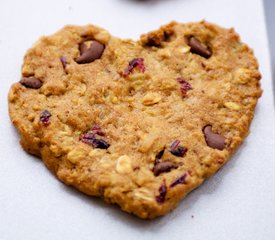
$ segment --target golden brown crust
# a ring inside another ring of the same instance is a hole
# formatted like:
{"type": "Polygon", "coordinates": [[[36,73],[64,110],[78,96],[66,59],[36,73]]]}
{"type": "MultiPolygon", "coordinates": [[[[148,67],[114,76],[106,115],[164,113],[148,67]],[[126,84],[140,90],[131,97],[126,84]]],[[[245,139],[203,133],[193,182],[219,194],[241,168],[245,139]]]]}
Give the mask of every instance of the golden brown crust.
{"type": "Polygon", "coordinates": [[[114,37],[104,30],[95,26],[67,26],[52,36],[41,38],[26,54],[22,68],[23,78],[35,78],[42,82],[42,87],[35,89],[16,82],[9,91],[9,110],[12,121],[21,134],[21,144],[26,151],[41,157],[46,165],[61,180],[87,194],[104,198],[108,202],[118,204],[123,210],[143,218],[153,218],[164,214],[175,208],[180,200],[189,192],[218,170],[230,157],[247,135],[257,101],[261,94],[258,65],[251,49],[245,44],[241,43],[239,37],[233,29],[223,29],[216,25],[204,21],[196,23],[182,24],[174,22],[162,27],[158,30],[141,36],[140,41],[122,40],[114,37]],[[97,41],[106,46],[102,56],[91,63],[79,64],[75,60],[80,54],[79,45],[85,41],[97,41]],[[208,146],[203,128],[211,124],[213,133],[221,137],[211,141],[226,141],[218,146],[226,147],[221,150],[208,146]],[[197,53],[196,46],[190,46],[190,37],[195,37],[202,45],[198,47],[211,51],[211,56],[204,57],[197,53]],[[93,141],[95,137],[102,140],[103,147],[98,148],[93,141]],[[104,134],[99,133],[92,129],[99,126],[104,134]],[[154,173],[154,169],[159,162],[164,162],[154,173]]]}

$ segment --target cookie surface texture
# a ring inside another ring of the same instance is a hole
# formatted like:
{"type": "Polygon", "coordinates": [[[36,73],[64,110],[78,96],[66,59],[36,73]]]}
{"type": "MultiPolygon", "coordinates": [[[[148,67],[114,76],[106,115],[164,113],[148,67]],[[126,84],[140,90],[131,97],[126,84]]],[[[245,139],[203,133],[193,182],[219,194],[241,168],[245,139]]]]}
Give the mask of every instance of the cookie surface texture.
{"type": "Polygon", "coordinates": [[[261,94],[260,75],[257,62],[251,49],[243,43],[233,29],[225,29],[205,21],[195,23],[181,24],[173,22],[147,34],[142,35],[139,41],[123,40],[112,36],[106,31],[93,25],[83,26],[67,26],[52,36],[43,37],[26,53],[22,69],[22,77],[20,81],[12,85],[9,94],[9,111],[11,119],[21,135],[21,144],[26,151],[41,158],[47,167],[64,183],[72,186],[89,195],[102,197],[105,201],[119,205],[125,211],[134,214],[141,218],[153,218],[167,213],[176,207],[182,198],[225,164],[247,135],[257,101],[261,94]]]}

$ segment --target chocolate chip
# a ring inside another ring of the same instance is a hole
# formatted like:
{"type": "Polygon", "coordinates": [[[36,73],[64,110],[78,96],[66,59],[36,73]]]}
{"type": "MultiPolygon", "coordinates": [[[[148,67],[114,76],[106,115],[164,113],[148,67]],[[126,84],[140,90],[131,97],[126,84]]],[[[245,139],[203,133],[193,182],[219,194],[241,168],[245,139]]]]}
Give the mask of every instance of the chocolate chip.
{"type": "Polygon", "coordinates": [[[88,48],[86,42],[85,42],[81,44],[79,48],[80,52],[80,55],[84,54],[87,50],[88,48]]]}
{"type": "Polygon", "coordinates": [[[171,183],[170,187],[173,187],[179,184],[184,184],[186,181],[187,174],[186,173],[184,174],[180,177],[175,180],[175,181],[171,183]]]}
{"type": "Polygon", "coordinates": [[[203,132],[204,134],[205,140],[208,146],[215,149],[222,150],[224,149],[226,145],[225,142],[225,137],[219,134],[212,132],[212,127],[211,125],[207,125],[203,128],[203,132]]]}
{"type": "Polygon", "coordinates": [[[164,162],[160,162],[155,165],[153,171],[155,176],[157,176],[162,173],[164,172],[168,172],[172,170],[172,169],[176,169],[178,166],[174,163],[170,161],[162,161],[164,162]]]}
{"type": "Polygon", "coordinates": [[[28,88],[37,89],[39,89],[42,85],[43,83],[38,79],[34,77],[25,77],[27,78],[22,78],[20,81],[21,84],[28,88]]]}
{"type": "Polygon", "coordinates": [[[156,201],[159,203],[163,203],[165,201],[165,197],[167,192],[167,188],[165,184],[162,184],[159,189],[159,194],[160,195],[156,196],[156,201]]]}
{"type": "Polygon", "coordinates": [[[209,48],[203,45],[200,40],[199,40],[193,36],[189,39],[188,45],[191,47],[191,52],[199,55],[205,58],[207,58],[211,57],[212,53],[209,48]]]}
{"type": "Polygon", "coordinates": [[[94,139],[93,144],[94,147],[97,148],[104,149],[108,149],[110,145],[110,144],[105,141],[106,140],[100,139],[94,139]]]}
{"type": "Polygon", "coordinates": [[[157,153],[156,158],[155,156],[154,166],[155,166],[160,163],[162,157],[165,151],[165,147],[164,149],[157,153]]]}
{"type": "Polygon", "coordinates": [[[156,156],[156,159],[161,159],[164,153],[165,149],[165,148],[159,152],[156,156]]]}
{"type": "Polygon", "coordinates": [[[50,118],[52,115],[48,110],[44,110],[40,115],[40,122],[43,123],[44,126],[48,126],[50,123],[50,118]]]}
{"type": "Polygon", "coordinates": [[[94,60],[98,59],[102,56],[105,46],[102,44],[94,40],[89,48],[87,47],[85,42],[80,45],[80,53],[81,55],[77,58],[75,60],[77,63],[81,64],[93,62],[94,60]]]}

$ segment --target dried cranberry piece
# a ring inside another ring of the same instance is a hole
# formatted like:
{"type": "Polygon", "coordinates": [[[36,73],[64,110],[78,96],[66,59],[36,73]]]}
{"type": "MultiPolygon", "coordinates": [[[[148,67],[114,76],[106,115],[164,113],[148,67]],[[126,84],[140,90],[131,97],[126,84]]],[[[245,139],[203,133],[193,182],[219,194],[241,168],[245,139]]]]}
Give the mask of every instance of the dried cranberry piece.
{"type": "Polygon", "coordinates": [[[171,144],[170,151],[173,155],[180,157],[183,157],[185,154],[187,150],[188,149],[182,146],[179,146],[180,141],[178,140],[176,140],[171,144]]]}
{"type": "Polygon", "coordinates": [[[173,187],[179,184],[184,184],[186,181],[187,174],[186,173],[184,174],[180,177],[175,180],[175,181],[171,183],[170,187],[173,187]]]}
{"type": "Polygon", "coordinates": [[[172,148],[170,149],[174,149],[177,148],[180,142],[179,140],[177,140],[173,141],[173,142],[170,147],[172,148]]]}
{"type": "Polygon", "coordinates": [[[96,134],[90,133],[92,132],[88,132],[84,134],[83,133],[80,137],[80,140],[84,143],[91,145],[95,148],[106,149],[108,149],[110,145],[110,144],[105,141],[106,140],[101,139],[97,139],[95,135],[96,134]]]}
{"type": "Polygon", "coordinates": [[[50,117],[52,116],[50,112],[47,110],[45,110],[41,112],[40,117],[40,122],[43,123],[43,124],[46,128],[50,123],[50,117]]]}
{"type": "Polygon", "coordinates": [[[186,95],[186,94],[188,91],[193,89],[191,85],[185,80],[179,77],[176,79],[179,84],[180,84],[180,88],[182,95],[186,95]]]}
{"type": "Polygon", "coordinates": [[[62,64],[64,71],[66,68],[67,64],[67,60],[65,56],[61,56],[63,57],[60,57],[60,60],[62,64]]]}
{"type": "Polygon", "coordinates": [[[181,146],[179,146],[176,148],[171,150],[170,152],[174,155],[179,157],[183,157],[187,150],[187,149],[181,146]]]}
{"type": "Polygon", "coordinates": [[[160,195],[156,196],[156,201],[161,204],[162,203],[165,201],[165,197],[167,193],[167,188],[165,184],[162,184],[159,189],[159,194],[160,195]]]}
{"type": "Polygon", "coordinates": [[[81,141],[86,144],[88,144],[94,147],[94,148],[107,149],[109,148],[110,144],[108,143],[103,139],[97,138],[97,136],[103,136],[105,135],[100,126],[96,125],[94,125],[91,130],[85,133],[80,135],[80,141],[81,141]]]}
{"type": "Polygon", "coordinates": [[[144,59],[142,58],[134,58],[134,59],[130,61],[128,66],[125,70],[123,74],[124,77],[126,77],[132,72],[134,68],[138,68],[143,74],[145,72],[144,59]]]}
{"type": "Polygon", "coordinates": [[[80,140],[85,143],[91,145],[93,145],[93,141],[95,140],[95,135],[93,133],[89,132],[88,132],[86,133],[85,133],[81,135],[80,136],[80,140]]]}
{"type": "Polygon", "coordinates": [[[94,125],[91,130],[94,134],[96,134],[100,136],[105,136],[105,134],[102,129],[99,125],[94,125]]]}

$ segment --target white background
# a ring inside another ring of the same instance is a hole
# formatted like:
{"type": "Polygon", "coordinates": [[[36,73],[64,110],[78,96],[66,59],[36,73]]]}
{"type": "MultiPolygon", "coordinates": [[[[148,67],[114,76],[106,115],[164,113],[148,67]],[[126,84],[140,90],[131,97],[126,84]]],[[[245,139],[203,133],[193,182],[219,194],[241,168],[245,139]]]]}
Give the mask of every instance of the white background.
{"type": "Polygon", "coordinates": [[[132,239],[145,239],[222,240],[275,240],[275,120],[270,65],[262,1],[258,0],[109,0],[61,0],[57,1],[19,0],[0,0],[0,152],[0,240],[45,240],[132,239]],[[250,135],[229,163],[214,176],[187,197],[176,210],[166,216],[150,221],[139,220],[135,217],[122,212],[116,207],[105,204],[100,199],[90,198],[60,183],[44,166],[40,160],[25,153],[18,144],[19,138],[8,117],[7,102],[7,95],[10,85],[20,79],[20,69],[25,51],[41,36],[53,33],[66,24],[83,24],[92,23],[102,26],[117,36],[137,39],[139,35],[174,20],[181,22],[196,21],[206,19],[226,27],[234,26],[243,38],[254,50],[259,61],[262,74],[262,86],[264,93],[258,104],[250,135]]]}

